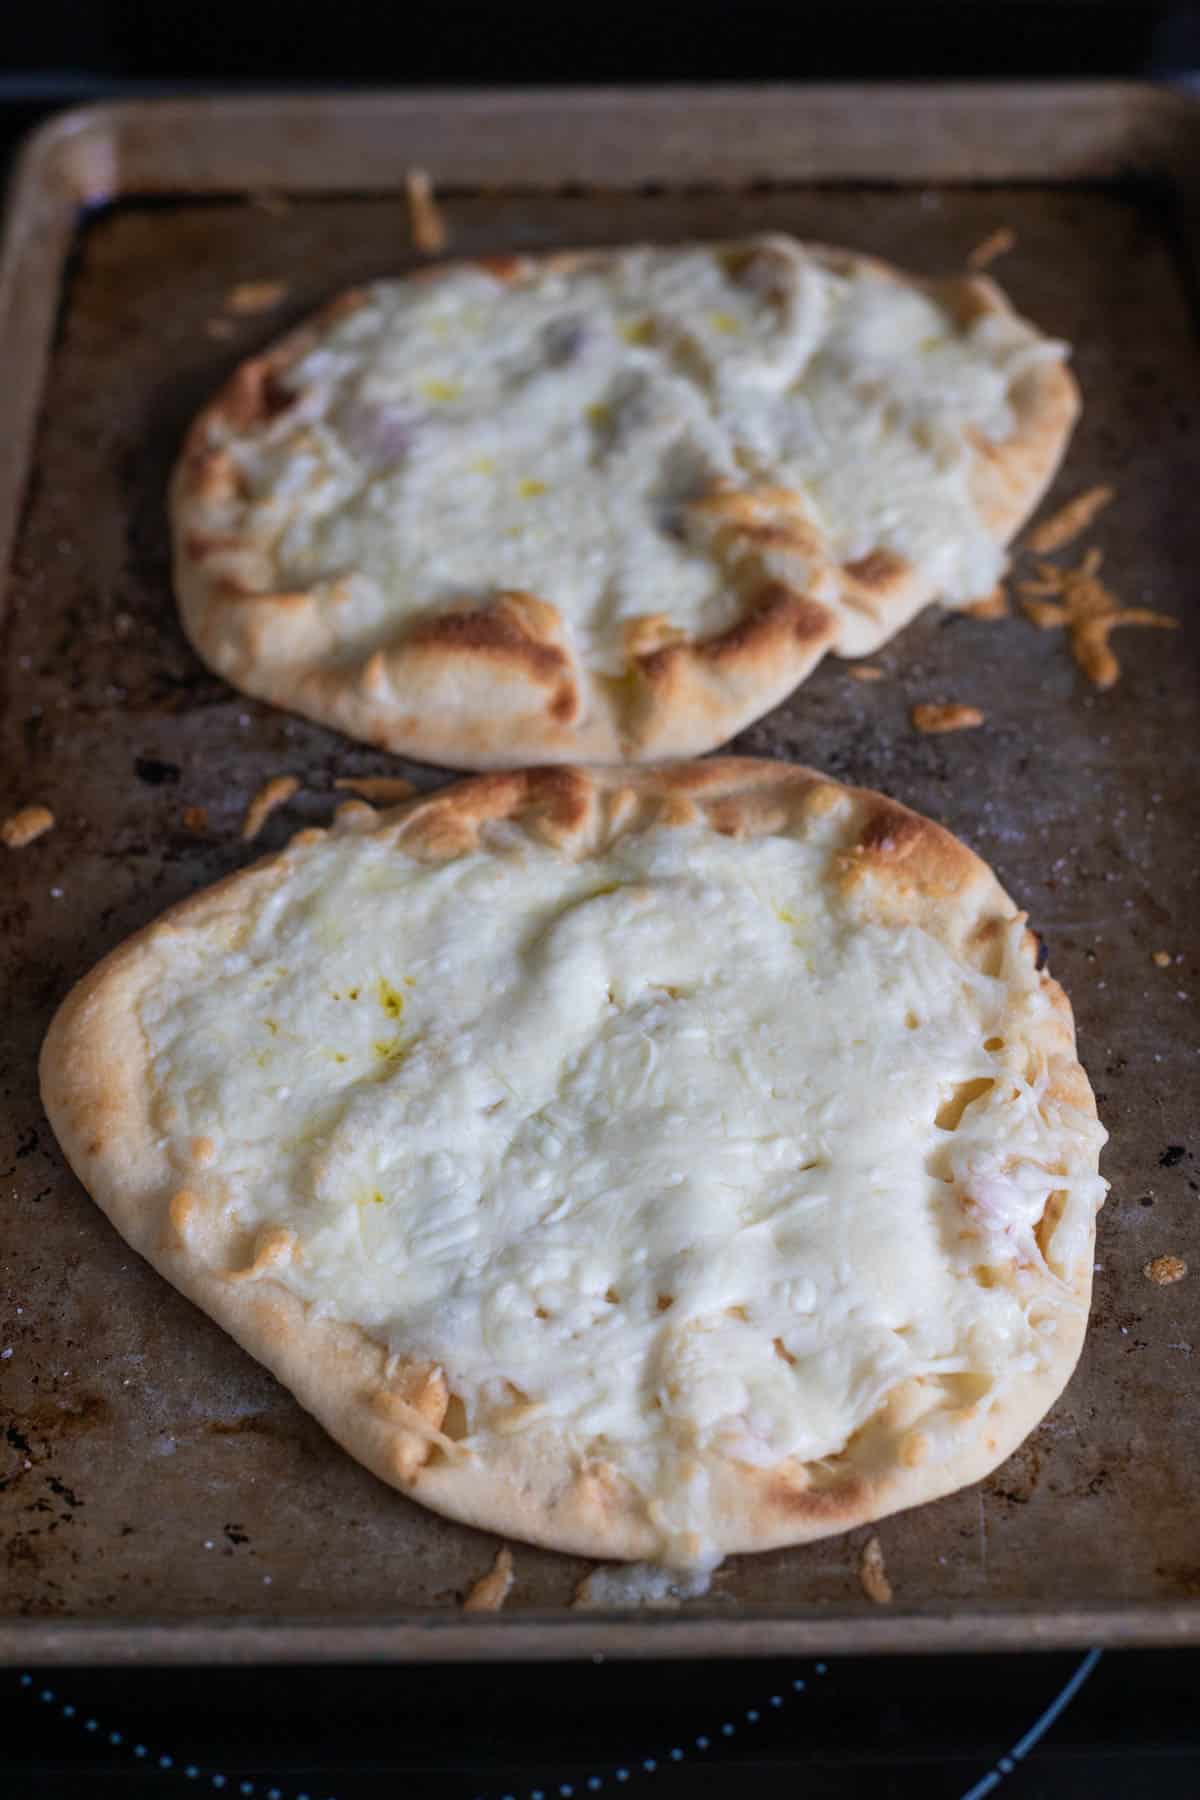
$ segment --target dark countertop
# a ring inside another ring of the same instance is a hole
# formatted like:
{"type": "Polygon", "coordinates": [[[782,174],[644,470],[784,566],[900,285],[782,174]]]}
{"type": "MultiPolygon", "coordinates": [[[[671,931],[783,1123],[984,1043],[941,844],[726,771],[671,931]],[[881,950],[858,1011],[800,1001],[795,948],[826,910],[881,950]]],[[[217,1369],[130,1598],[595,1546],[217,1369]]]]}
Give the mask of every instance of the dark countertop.
{"type": "Polygon", "coordinates": [[[6,1672],[0,1676],[1,1788],[6,1800],[120,1800],[214,1791],[260,1800],[537,1800],[564,1800],[620,1792],[661,1800],[693,1795],[818,1800],[977,1800],[994,1791],[1003,1800],[1192,1800],[1200,1790],[1200,1652],[1108,1653],[1092,1664],[1082,1654],[793,1661],[331,1669],[6,1672]],[[1047,1726],[1045,1717],[1079,1676],[1083,1683],[1047,1726]]]}

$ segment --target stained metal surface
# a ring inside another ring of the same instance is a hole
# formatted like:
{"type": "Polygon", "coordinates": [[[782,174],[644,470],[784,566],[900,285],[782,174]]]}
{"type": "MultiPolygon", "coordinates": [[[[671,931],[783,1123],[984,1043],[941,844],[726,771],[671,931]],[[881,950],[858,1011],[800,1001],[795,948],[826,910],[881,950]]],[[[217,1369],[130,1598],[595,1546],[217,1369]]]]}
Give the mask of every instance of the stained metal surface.
{"type": "Polygon", "coordinates": [[[1200,1457],[1195,1368],[1200,1346],[1200,1031],[1198,571],[1200,567],[1200,374],[1179,220],[1169,189],[1146,184],[1005,188],[796,188],[732,192],[458,194],[447,203],[454,251],[466,253],[781,230],[873,251],[917,270],[948,270],[999,224],[1017,232],[1017,247],[995,271],[1023,311],[1072,343],[1087,406],[1056,494],[1111,480],[1119,495],[1083,541],[1103,546],[1106,576],[1124,602],[1178,614],[1180,631],[1118,634],[1124,679],[1107,695],[1088,688],[1059,634],[930,611],[876,657],[885,679],[861,685],[834,659],[734,748],[789,757],[893,794],[964,835],[1027,909],[1076,1008],[1082,1050],[1112,1138],[1103,1166],[1114,1188],[1100,1223],[1094,1316],[1082,1364],[1063,1399],[1015,1457],[984,1484],[878,1527],[896,1600],[886,1612],[865,1597],[856,1569],[864,1534],[726,1564],[711,1595],[672,1618],[606,1621],[566,1610],[584,1563],[517,1546],[517,1586],[499,1619],[462,1618],[457,1602],[493,1557],[494,1539],[436,1519],[377,1482],[335,1447],[275,1382],[128,1250],[64,1167],[36,1099],[35,1055],[54,1005],[99,956],[170,903],[251,859],[236,834],[247,799],[268,775],[294,771],[307,785],[256,850],[330,814],[336,776],[401,772],[426,785],[443,779],[239,696],[199,666],[176,622],[170,588],[163,485],[186,421],[236,361],[342,285],[411,265],[406,209],[398,198],[302,198],[283,211],[228,197],[114,205],[81,226],[66,279],[14,557],[0,656],[0,813],[35,800],[54,809],[58,829],[23,852],[0,852],[0,1432],[1,1655],[406,1656],[924,1647],[1200,1637],[1200,1457]],[[932,698],[980,705],[983,729],[930,739],[910,729],[909,706],[932,698]],[[236,282],[285,282],[280,309],[209,334],[236,282]],[[1141,1271],[1161,1253],[1189,1260],[1187,1279],[1158,1288],[1141,1271]]]}

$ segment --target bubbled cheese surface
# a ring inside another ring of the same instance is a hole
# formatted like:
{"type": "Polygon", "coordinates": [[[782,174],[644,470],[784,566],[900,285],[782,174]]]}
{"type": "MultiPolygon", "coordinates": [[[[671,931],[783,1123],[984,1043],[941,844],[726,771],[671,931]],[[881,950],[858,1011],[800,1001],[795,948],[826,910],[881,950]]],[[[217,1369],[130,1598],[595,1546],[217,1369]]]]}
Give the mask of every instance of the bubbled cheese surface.
{"type": "Polygon", "coordinates": [[[732,843],[704,829],[673,828],[624,839],[605,855],[577,862],[522,836],[434,867],[372,837],[332,838],[291,851],[292,873],[242,924],[177,930],[142,1008],[164,1136],[179,1146],[207,1137],[221,1194],[245,1226],[284,1225],[297,1235],[298,1254],[272,1272],[318,1310],[355,1323],[399,1354],[441,1363],[474,1434],[517,1394],[581,1456],[603,1454],[657,1502],[664,1538],[704,1530],[695,1459],[722,1455],[758,1467],[837,1455],[895,1385],[913,1374],[961,1375],[985,1403],[1036,1363],[1054,1308],[1031,1306],[1023,1271],[1045,1269],[1034,1231],[1052,1189],[1066,1196],[1049,1261],[1061,1275],[1084,1253],[1100,1183],[1062,1174],[1052,1108],[1019,1045],[1049,1003],[1013,948],[1002,979],[967,968],[924,931],[857,922],[830,900],[826,848],[782,837],[732,843]]]}
{"type": "Polygon", "coordinates": [[[1063,352],[1012,315],[992,312],[963,329],[923,293],[868,268],[838,275],[788,239],[769,239],[739,257],[708,247],[631,250],[570,272],[546,269],[511,286],[480,268],[462,267],[433,282],[379,282],[283,380],[301,399],[263,432],[230,444],[251,496],[249,526],[272,544],[280,586],[311,590],[334,607],[340,642],[367,649],[408,620],[459,602],[482,603],[504,589],[532,592],[560,610],[569,646],[592,671],[620,672],[626,661],[624,626],[636,616],[661,615],[694,638],[732,626],[743,605],[718,557],[689,530],[685,503],[718,482],[795,490],[832,563],[854,561],[881,547],[909,559],[948,603],[966,603],[991,589],[1004,562],[971,497],[971,430],[999,442],[1013,432],[1012,387],[1036,360],[1063,352]]]}

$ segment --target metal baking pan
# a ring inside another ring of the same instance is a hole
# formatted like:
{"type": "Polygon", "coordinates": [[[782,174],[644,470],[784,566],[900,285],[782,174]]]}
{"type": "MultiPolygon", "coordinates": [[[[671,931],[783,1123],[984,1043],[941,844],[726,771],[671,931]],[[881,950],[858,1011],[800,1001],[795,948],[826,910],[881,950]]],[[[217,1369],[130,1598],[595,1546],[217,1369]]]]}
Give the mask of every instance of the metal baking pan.
{"type": "Polygon", "coordinates": [[[789,89],[218,99],[117,105],[60,117],[30,141],[13,183],[0,288],[6,428],[0,447],[0,536],[13,547],[0,672],[0,809],[42,800],[58,815],[54,834],[0,859],[0,1241],[2,1245],[0,1537],[6,1557],[0,1654],[31,1660],[412,1659],[862,1651],[1200,1641],[1200,1448],[1193,1355],[1200,1342],[1196,995],[1200,994],[1195,582],[1200,563],[1200,382],[1193,306],[1198,113],[1183,97],[1143,86],[789,89]],[[1180,631],[1122,633],[1123,681],[1107,694],[1087,687],[1059,634],[928,611],[880,655],[886,679],[864,686],[835,659],[737,743],[743,752],[791,757],[893,793],[967,837],[1028,909],[1076,1006],[1083,1050],[1111,1133],[1091,1335],[1069,1391],[1019,1453],[984,1484],[879,1526],[896,1600],[874,1606],[856,1578],[863,1534],[728,1563],[709,1596],[668,1614],[605,1616],[568,1609],[581,1562],[518,1546],[516,1590],[498,1617],[462,1613],[462,1592],[490,1563],[495,1541],[410,1505],[339,1451],[262,1369],[129,1252],[66,1170],[38,1106],[34,1057],[54,1004],[94,959],[164,907],[247,860],[236,829],[248,797],[267,775],[295,770],[308,785],[265,842],[329,815],[336,776],[397,769],[378,753],[238,696],[201,668],[181,637],[170,594],[163,485],[185,422],[236,361],[342,285],[414,264],[402,180],[410,165],[432,170],[459,253],[780,230],[877,252],[922,272],[952,269],[997,226],[1017,233],[1000,279],[1042,328],[1071,340],[1087,406],[1057,493],[1111,480],[1118,496],[1093,533],[1121,599],[1179,614],[1180,631]],[[915,735],[908,708],[928,698],[981,706],[985,727],[946,739],[915,735]],[[276,312],[212,329],[234,284],[286,283],[276,312]],[[1160,1288],[1142,1270],[1160,1253],[1191,1258],[1188,1278],[1160,1288]]]}

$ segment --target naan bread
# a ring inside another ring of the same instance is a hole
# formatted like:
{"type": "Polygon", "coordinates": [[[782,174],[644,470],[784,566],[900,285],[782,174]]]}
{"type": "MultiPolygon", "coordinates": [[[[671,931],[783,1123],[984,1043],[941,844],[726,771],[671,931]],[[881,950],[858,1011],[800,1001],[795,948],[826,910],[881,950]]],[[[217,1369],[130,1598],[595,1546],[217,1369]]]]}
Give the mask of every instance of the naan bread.
{"type": "Polygon", "coordinates": [[[861,256],[770,236],[732,245],[643,248],[453,265],[349,293],[272,349],[244,364],[192,428],[172,486],[176,585],[185,627],[202,657],[238,687],[392,751],[468,769],[578,759],[609,763],[701,754],[785,698],[828,649],[848,657],[872,653],[931,599],[964,606],[989,593],[1005,566],[1004,545],[1038,500],[1058,464],[1078,407],[1063,350],[1015,315],[998,288],[981,275],[921,283],[861,256]]]}
{"type": "Polygon", "coordinates": [[[1052,1405],[1078,1357],[1089,1305],[1101,1130],[1062,991],[1037,965],[1037,943],[987,867],[955,838],[889,800],[787,765],[728,759],[619,776],[568,768],[477,777],[379,815],[353,802],[332,832],[303,831],[286,850],[176,907],[101,963],[59,1009],[41,1057],[44,1104],[74,1169],[126,1239],[282,1380],[343,1446],[381,1477],[431,1508],[496,1532],[576,1552],[706,1569],[724,1554],[819,1538],[960,1488],[999,1464],[1052,1405]]]}

